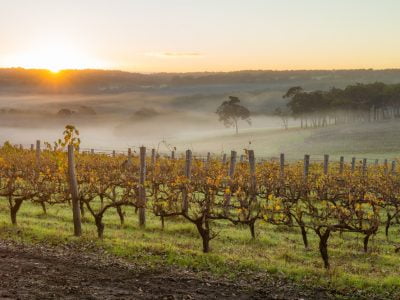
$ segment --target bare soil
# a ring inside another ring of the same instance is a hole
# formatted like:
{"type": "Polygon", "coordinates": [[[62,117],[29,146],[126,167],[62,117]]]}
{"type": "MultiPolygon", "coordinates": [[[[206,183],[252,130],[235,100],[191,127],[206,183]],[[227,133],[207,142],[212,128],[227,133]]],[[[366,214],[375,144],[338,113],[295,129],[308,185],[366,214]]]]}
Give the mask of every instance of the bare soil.
{"type": "Polygon", "coordinates": [[[331,299],[339,296],[333,292],[320,289],[302,287],[289,281],[264,276],[254,277],[250,280],[240,280],[216,279],[212,276],[173,268],[161,267],[156,269],[125,261],[103,253],[94,253],[68,248],[55,248],[39,246],[27,246],[4,241],[0,241],[0,299],[331,299]]]}

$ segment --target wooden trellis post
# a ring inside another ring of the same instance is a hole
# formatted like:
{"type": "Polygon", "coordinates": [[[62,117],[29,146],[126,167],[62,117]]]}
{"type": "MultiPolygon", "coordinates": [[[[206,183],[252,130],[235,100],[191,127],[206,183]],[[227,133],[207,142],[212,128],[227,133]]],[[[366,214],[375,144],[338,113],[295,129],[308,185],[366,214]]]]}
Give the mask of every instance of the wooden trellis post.
{"type": "Polygon", "coordinates": [[[144,227],[146,223],[146,192],[145,188],[146,170],[146,147],[142,146],[141,148],[140,146],[140,166],[139,187],[139,210],[138,208],[139,216],[139,226],[144,227]]]}
{"type": "Polygon", "coordinates": [[[367,172],[367,160],[368,159],[364,158],[362,164],[362,176],[365,176],[367,172]]]}
{"type": "Polygon", "coordinates": [[[324,156],[324,166],[323,164],[324,175],[327,175],[329,170],[329,156],[330,155],[326,154],[324,156]]]}
{"type": "Polygon", "coordinates": [[[235,170],[236,163],[237,153],[236,151],[231,151],[230,163],[229,174],[228,174],[231,179],[233,178],[235,170]]]}
{"type": "Polygon", "coordinates": [[[79,197],[78,186],[76,176],[75,166],[74,153],[74,145],[68,145],[68,169],[69,181],[69,185],[72,201],[72,208],[74,228],[74,236],[81,236],[82,231],[81,230],[81,219],[79,197]]]}
{"type": "Polygon", "coordinates": [[[131,148],[128,148],[127,159],[128,166],[131,166],[132,162],[132,152],[131,148]]]}
{"type": "Polygon", "coordinates": [[[386,158],[384,161],[384,172],[386,176],[388,173],[388,161],[386,158]]]}
{"type": "Polygon", "coordinates": [[[154,167],[156,159],[156,151],[153,147],[153,149],[151,149],[151,166],[154,167]]]}
{"type": "Polygon", "coordinates": [[[303,176],[305,181],[307,181],[307,179],[309,172],[310,156],[311,155],[306,154],[304,157],[304,165],[303,176]]]}
{"type": "Polygon", "coordinates": [[[284,177],[284,173],[285,159],[285,155],[286,154],[282,153],[280,155],[280,178],[283,178],[284,177]]]}
{"type": "Polygon", "coordinates": [[[255,159],[254,150],[248,150],[249,161],[250,175],[250,185],[252,196],[253,198],[255,195],[256,184],[255,171],[255,159]]]}
{"type": "MultiPolygon", "coordinates": [[[[191,177],[191,173],[192,157],[192,152],[191,150],[187,150],[186,152],[185,167],[184,173],[186,178],[190,181],[191,177]]],[[[189,205],[188,196],[188,192],[187,188],[184,188],[182,192],[182,211],[185,213],[189,212],[188,211],[189,205]]]]}
{"type": "Polygon", "coordinates": [[[351,166],[351,172],[353,173],[355,170],[356,158],[354,157],[352,157],[351,166]]]}
{"type": "Polygon", "coordinates": [[[344,168],[344,157],[342,156],[340,157],[339,168],[339,174],[343,174],[344,168]]]}
{"type": "Polygon", "coordinates": [[[41,144],[40,140],[37,140],[36,143],[36,161],[39,165],[40,159],[41,148],[41,144]]]}
{"type": "Polygon", "coordinates": [[[228,215],[229,211],[230,202],[231,198],[231,190],[232,180],[234,176],[236,163],[237,153],[236,151],[231,151],[230,163],[228,177],[229,175],[229,181],[228,185],[230,192],[227,194],[225,194],[225,198],[224,211],[225,215],[228,215]]]}

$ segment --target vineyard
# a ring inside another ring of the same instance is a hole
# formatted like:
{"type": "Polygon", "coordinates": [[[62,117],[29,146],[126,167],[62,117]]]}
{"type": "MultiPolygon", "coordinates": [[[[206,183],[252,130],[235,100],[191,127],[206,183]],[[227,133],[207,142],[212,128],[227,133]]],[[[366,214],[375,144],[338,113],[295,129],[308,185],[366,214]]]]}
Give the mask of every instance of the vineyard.
{"type": "MultiPolygon", "coordinates": [[[[215,157],[209,155],[204,158],[194,157],[189,149],[183,154],[158,155],[155,150],[149,151],[141,146],[139,155],[113,153],[109,155],[78,151],[78,144],[70,132],[66,139],[70,145],[63,143],[38,151],[20,148],[7,143],[0,149],[0,185],[1,209],[8,207],[11,224],[17,225],[20,219],[26,217],[27,211],[21,217],[19,213],[25,205],[32,210],[42,209],[41,219],[48,214],[48,210],[59,207],[72,223],[75,236],[82,236],[82,227],[95,225],[97,236],[101,241],[107,238],[109,225],[115,235],[115,224],[107,224],[113,214],[121,224],[118,230],[123,231],[133,217],[137,218],[138,228],[145,230],[151,220],[151,230],[155,230],[156,221],[161,232],[167,231],[168,224],[184,223],[190,225],[201,241],[201,249],[204,253],[213,252],[213,242],[220,238],[229,239],[229,233],[246,227],[248,238],[244,246],[250,252],[256,240],[275,234],[295,233],[299,239],[285,241],[296,245],[284,245],[289,248],[302,246],[308,255],[319,255],[321,263],[317,267],[331,268],[330,247],[333,238],[342,244],[360,238],[362,242],[359,252],[376,259],[379,252],[376,245],[370,250],[370,241],[380,233],[387,241],[398,232],[394,230],[400,223],[400,175],[395,161],[391,162],[368,164],[366,160],[346,163],[343,158],[337,162],[330,162],[327,154],[323,162],[312,162],[308,156],[296,163],[286,163],[284,155],[278,160],[257,162],[254,151],[248,150],[240,156],[233,150],[229,156],[215,157]],[[316,241],[317,250],[310,241],[316,241]]],[[[384,255],[396,255],[398,249],[396,243],[392,243],[390,251],[386,246],[384,255]]]]}

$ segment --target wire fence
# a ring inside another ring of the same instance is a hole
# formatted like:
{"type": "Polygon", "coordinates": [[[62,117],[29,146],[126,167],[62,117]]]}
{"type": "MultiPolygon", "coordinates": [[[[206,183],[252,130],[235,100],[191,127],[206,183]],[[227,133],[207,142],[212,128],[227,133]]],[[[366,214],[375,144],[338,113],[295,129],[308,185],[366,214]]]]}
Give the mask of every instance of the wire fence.
{"type": "MultiPolygon", "coordinates": [[[[118,147],[102,147],[90,148],[84,147],[79,149],[79,153],[103,154],[106,155],[123,155],[128,156],[130,152],[131,157],[139,156],[140,146],[131,146],[126,148],[118,147]]],[[[385,158],[387,159],[366,157],[362,156],[356,157],[350,155],[346,156],[332,155],[334,156],[329,157],[329,162],[334,163],[338,163],[342,160],[349,163],[354,160],[357,164],[365,162],[369,165],[372,164],[378,165],[379,164],[386,164],[391,161],[396,161],[396,158],[385,158]]],[[[198,160],[219,159],[228,162],[231,154],[230,152],[199,152],[193,151],[193,159],[198,160]]],[[[154,148],[148,148],[150,153],[151,149],[157,157],[164,157],[185,158],[185,151],[170,150],[172,151],[161,150],[161,151],[154,148]]],[[[271,161],[280,161],[280,153],[275,156],[259,156],[255,151],[255,161],[259,163],[271,161]]],[[[310,163],[319,163],[323,164],[325,160],[325,154],[312,154],[309,158],[310,163]]],[[[22,149],[27,149],[36,150],[37,146],[45,148],[45,146],[40,146],[40,141],[37,141],[33,144],[17,144],[16,147],[20,147],[22,149]]],[[[302,161],[304,157],[290,157],[289,155],[285,155],[285,163],[294,163],[302,161]]],[[[242,161],[248,161],[247,151],[243,149],[242,153],[238,153],[238,158],[242,161]]]]}

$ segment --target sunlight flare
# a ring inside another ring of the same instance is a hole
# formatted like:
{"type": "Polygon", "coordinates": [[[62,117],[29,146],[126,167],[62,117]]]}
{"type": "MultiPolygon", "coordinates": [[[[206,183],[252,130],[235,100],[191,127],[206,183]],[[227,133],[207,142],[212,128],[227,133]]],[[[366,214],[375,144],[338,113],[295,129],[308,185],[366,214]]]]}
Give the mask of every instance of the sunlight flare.
{"type": "Polygon", "coordinates": [[[105,68],[106,66],[87,56],[81,51],[69,45],[69,44],[56,43],[54,44],[48,44],[37,47],[33,47],[24,51],[7,58],[5,60],[6,65],[13,67],[17,66],[19,67],[37,69],[47,69],[54,73],[58,73],[60,70],[67,69],[78,69],[101,68],[105,68]]]}

